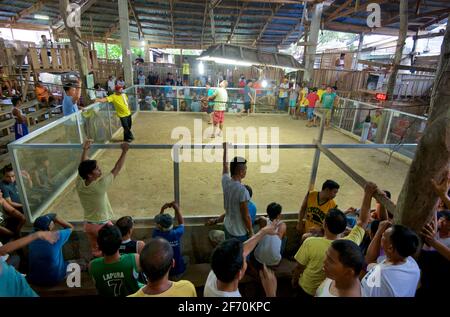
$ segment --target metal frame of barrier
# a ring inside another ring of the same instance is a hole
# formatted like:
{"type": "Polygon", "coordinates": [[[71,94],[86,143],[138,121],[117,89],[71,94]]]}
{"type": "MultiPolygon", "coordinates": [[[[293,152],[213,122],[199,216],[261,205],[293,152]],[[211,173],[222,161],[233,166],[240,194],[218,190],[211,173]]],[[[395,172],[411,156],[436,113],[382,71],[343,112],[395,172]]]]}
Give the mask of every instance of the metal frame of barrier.
{"type": "MultiPolygon", "coordinates": [[[[53,122],[8,145],[13,165],[15,171],[21,171],[21,163],[19,160],[17,151],[23,149],[82,149],[83,136],[82,131],[82,125],[80,112],[76,113],[53,122]],[[63,144],[26,143],[36,137],[65,122],[76,118],[77,129],[80,143],[63,144]]],[[[322,119],[321,123],[317,139],[311,144],[238,144],[232,145],[232,149],[258,149],[262,148],[271,149],[315,149],[314,161],[312,167],[309,188],[313,188],[315,183],[321,152],[328,155],[323,149],[394,149],[398,144],[322,144],[325,125],[322,119]]],[[[179,153],[181,149],[218,149],[222,148],[222,144],[195,144],[185,145],[163,144],[130,144],[130,150],[150,150],[163,149],[172,151],[174,179],[173,178],[174,190],[174,200],[180,202],[180,170],[179,153]]],[[[27,220],[31,223],[66,189],[75,178],[77,174],[76,168],[71,177],[68,177],[62,185],[57,188],[36,210],[31,210],[23,177],[20,173],[16,173],[19,192],[20,197],[24,204],[24,210],[27,220]]],[[[93,144],[91,148],[95,151],[94,156],[99,154],[101,150],[112,149],[120,149],[120,144],[112,144],[107,141],[105,144],[93,144]]],[[[347,170],[343,170],[362,187],[364,179],[360,176],[355,177],[356,173],[347,167],[347,170]]],[[[121,128],[113,131],[111,119],[112,117],[109,104],[107,110],[109,121],[109,128],[111,135],[119,132],[121,128]]],[[[101,104],[97,103],[86,108],[94,110],[100,108],[101,104]]],[[[414,147],[418,144],[403,144],[407,147],[414,147]]],[[[140,111],[139,106],[135,103],[136,114],[140,111]]],[[[342,170],[342,166],[332,160],[342,170]]],[[[131,87],[127,89],[137,89],[137,87],[131,87]]],[[[322,116],[319,112],[317,115],[322,116]]]]}

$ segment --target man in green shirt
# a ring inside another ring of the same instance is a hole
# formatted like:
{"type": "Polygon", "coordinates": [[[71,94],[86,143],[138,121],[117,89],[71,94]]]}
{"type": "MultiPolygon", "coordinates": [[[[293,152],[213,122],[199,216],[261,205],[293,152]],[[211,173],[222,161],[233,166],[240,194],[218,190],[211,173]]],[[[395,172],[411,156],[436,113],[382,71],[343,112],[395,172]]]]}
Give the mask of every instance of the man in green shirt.
{"type": "Polygon", "coordinates": [[[337,96],[337,94],[331,90],[333,89],[329,86],[328,86],[325,93],[322,96],[321,100],[324,116],[326,121],[325,121],[327,130],[329,127],[330,129],[331,112],[337,96]]]}
{"type": "Polygon", "coordinates": [[[88,152],[93,141],[91,140],[86,140],[83,147],[83,152],[80,165],[78,169],[79,175],[76,182],[76,187],[81,204],[84,210],[84,217],[85,221],[84,228],[90,242],[92,255],[96,257],[102,256],[97,244],[97,235],[99,230],[106,224],[112,224],[110,220],[114,217],[112,208],[108,198],[107,191],[122,168],[124,164],[127,151],[129,147],[128,142],[121,145],[122,151],[121,155],[111,172],[103,176],[101,170],[98,165],[96,160],[90,160],[88,156],[88,152]]]}
{"type": "Polygon", "coordinates": [[[100,230],[98,236],[98,244],[103,254],[103,257],[92,260],[89,265],[89,273],[93,279],[99,295],[110,297],[125,297],[138,291],[140,286],[137,280],[139,271],[141,271],[139,261],[139,255],[134,253],[120,255],[119,250],[122,243],[122,236],[120,230],[117,226],[107,225],[100,230]]]}

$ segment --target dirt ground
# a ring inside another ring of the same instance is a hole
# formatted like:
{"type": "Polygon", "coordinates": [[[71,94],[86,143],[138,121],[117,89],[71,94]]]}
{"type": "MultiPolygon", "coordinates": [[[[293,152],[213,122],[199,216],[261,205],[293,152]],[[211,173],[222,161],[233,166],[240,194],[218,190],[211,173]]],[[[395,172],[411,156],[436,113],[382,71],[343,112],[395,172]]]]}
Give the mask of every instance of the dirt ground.
{"type": "MultiPolygon", "coordinates": [[[[109,192],[109,197],[117,218],[124,215],[142,218],[154,217],[164,203],[173,200],[173,163],[170,150],[130,150],[124,167],[109,192]]],[[[258,208],[258,213],[264,213],[266,205],[274,201],[281,203],[284,212],[297,212],[308,187],[314,153],[314,149],[279,150],[279,159],[278,170],[274,173],[261,173],[261,167],[269,168],[270,163],[257,162],[248,151],[243,155],[250,160],[244,182],[253,188],[253,199],[258,208]]],[[[217,150],[218,162],[209,163],[205,162],[180,163],[181,207],[185,215],[217,215],[223,213],[223,199],[221,185],[222,166],[221,162],[222,150],[217,150]]],[[[225,128],[235,127],[250,128],[250,135],[238,143],[272,143],[277,140],[270,138],[270,127],[279,128],[279,142],[283,144],[287,143],[310,144],[317,136],[318,128],[307,128],[304,121],[293,120],[286,115],[258,115],[248,117],[239,117],[235,115],[225,115],[225,128]]],[[[357,172],[367,179],[376,182],[381,188],[390,190],[395,202],[405,178],[408,168],[406,163],[393,158],[388,166],[388,155],[376,150],[335,149],[331,150],[357,172]]],[[[133,131],[136,137],[135,144],[176,144],[181,138],[176,132],[181,130],[171,131],[176,127],[186,127],[190,132],[193,143],[195,119],[199,120],[203,129],[209,128],[205,117],[200,114],[146,113],[140,112],[134,122],[133,131]]],[[[316,185],[318,189],[326,179],[333,179],[341,185],[336,201],[341,209],[361,206],[363,190],[323,155],[321,155],[316,185]]],[[[56,212],[68,220],[83,220],[83,212],[75,188],[71,186],[49,207],[49,211],[56,212]]],[[[120,153],[116,150],[108,150],[97,158],[104,173],[111,170],[120,153]]],[[[323,144],[357,143],[352,139],[332,129],[325,131],[323,144]]],[[[197,137],[194,143],[222,143],[221,139],[211,139],[208,135],[197,137]]],[[[191,156],[197,159],[201,158],[201,152],[191,156]]],[[[237,139],[227,139],[231,142],[238,144],[237,139]]],[[[276,153],[274,155],[271,162],[275,162],[276,153]]],[[[232,135],[228,132],[228,138],[232,135]]]]}

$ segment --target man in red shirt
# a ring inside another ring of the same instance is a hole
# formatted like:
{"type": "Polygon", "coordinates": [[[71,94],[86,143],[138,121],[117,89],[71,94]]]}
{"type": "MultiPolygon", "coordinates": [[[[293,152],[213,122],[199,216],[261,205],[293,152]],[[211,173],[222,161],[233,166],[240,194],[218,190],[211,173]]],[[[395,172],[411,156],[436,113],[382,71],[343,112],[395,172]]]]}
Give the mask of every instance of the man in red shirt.
{"type": "Polygon", "coordinates": [[[317,126],[315,121],[314,110],[316,106],[316,104],[319,99],[319,97],[317,93],[317,88],[313,88],[306,98],[308,100],[307,117],[308,120],[307,127],[316,126],[317,126]]]}

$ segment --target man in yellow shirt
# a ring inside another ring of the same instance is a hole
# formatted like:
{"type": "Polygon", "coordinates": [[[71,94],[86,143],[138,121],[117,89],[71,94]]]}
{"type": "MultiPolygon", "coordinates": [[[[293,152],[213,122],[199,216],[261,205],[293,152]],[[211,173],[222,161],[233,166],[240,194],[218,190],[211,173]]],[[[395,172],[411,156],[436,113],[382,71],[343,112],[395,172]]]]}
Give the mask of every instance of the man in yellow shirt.
{"type": "Polygon", "coordinates": [[[322,95],[326,92],[326,84],[322,84],[320,89],[318,89],[317,94],[319,98],[319,101],[320,103],[322,99],[322,95]]]}
{"type": "Polygon", "coordinates": [[[323,183],[321,192],[314,191],[308,192],[302,204],[299,214],[297,229],[300,235],[307,234],[304,238],[311,236],[323,236],[323,222],[329,210],[338,207],[334,200],[339,190],[339,184],[332,180],[327,180],[323,183]]]}
{"type": "Polygon", "coordinates": [[[142,288],[128,297],[197,297],[196,291],[194,286],[190,281],[182,280],[175,282],[169,280],[169,273],[171,268],[175,266],[175,261],[173,258],[173,249],[169,242],[162,238],[151,239],[145,246],[140,255],[140,265],[148,280],[147,285],[142,288]]]}
{"type": "Polygon", "coordinates": [[[112,103],[120,120],[124,132],[124,142],[131,142],[135,139],[131,131],[132,124],[132,120],[130,108],[128,103],[128,99],[127,95],[123,91],[123,87],[117,84],[115,88],[115,93],[109,96],[104,98],[96,99],[96,102],[107,102],[112,103]]]}
{"type": "Polygon", "coordinates": [[[88,156],[88,152],[93,141],[91,140],[86,140],[83,147],[83,151],[81,161],[78,168],[79,176],[76,181],[76,189],[82,206],[84,211],[84,221],[85,219],[84,229],[90,243],[92,254],[95,258],[101,256],[102,254],[98,247],[97,240],[98,231],[106,224],[112,224],[111,221],[114,217],[113,211],[107,193],[115,178],[118,175],[124,164],[127,151],[129,146],[126,142],[121,145],[122,151],[121,155],[111,172],[103,176],[100,168],[95,160],[90,160],[88,156]]]}
{"type": "MultiPolygon", "coordinates": [[[[339,235],[345,231],[347,224],[346,216],[343,212],[337,209],[332,209],[326,216],[323,227],[325,233],[324,237],[310,237],[305,240],[299,249],[295,256],[296,261],[298,262],[293,274],[292,285],[298,291],[297,295],[304,297],[313,297],[317,289],[326,277],[323,268],[326,253],[333,241],[338,239],[339,235]]],[[[364,191],[364,196],[360,214],[357,223],[348,235],[344,239],[350,240],[359,245],[362,241],[365,234],[365,229],[368,224],[370,216],[370,212],[371,200],[375,192],[380,192],[375,184],[370,182],[366,184],[364,191]]]]}

